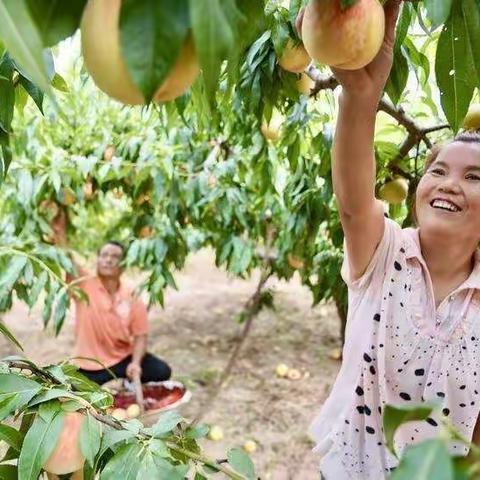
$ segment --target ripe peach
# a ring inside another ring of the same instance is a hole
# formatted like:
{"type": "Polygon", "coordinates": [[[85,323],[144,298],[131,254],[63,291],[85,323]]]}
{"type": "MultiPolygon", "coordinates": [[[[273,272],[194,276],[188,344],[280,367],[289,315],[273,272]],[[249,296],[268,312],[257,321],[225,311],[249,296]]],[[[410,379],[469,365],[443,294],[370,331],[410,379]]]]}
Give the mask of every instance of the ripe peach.
{"type": "Polygon", "coordinates": [[[289,369],[289,367],[285,364],[278,364],[276,368],[276,375],[281,378],[283,378],[287,376],[289,369]]]}
{"type": "Polygon", "coordinates": [[[248,454],[255,452],[257,448],[257,445],[255,441],[251,440],[248,440],[244,442],[243,448],[248,454]]]}
{"type": "Polygon", "coordinates": [[[83,414],[76,412],[69,412],[65,414],[62,429],[54,449],[44,465],[43,468],[46,472],[61,475],[77,471],[83,467],[85,459],[81,451],[79,442],[81,425],[85,418],[83,414]]]}
{"type": "Polygon", "coordinates": [[[128,419],[131,419],[136,418],[140,415],[141,411],[140,406],[136,403],[129,405],[127,409],[126,410],[126,415],[128,419]]]}
{"type": "Polygon", "coordinates": [[[310,0],[304,15],[302,27],[302,37],[306,50],[311,57],[318,62],[342,69],[351,70],[362,68],[373,60],[379,51],[383,42],[385,29],[385,17],[383,8],[379,0],[360,0],[350,7],[342,8],[340,0],[310,0]]]}
{"type": "MultiPolygon", "coordinates": [[[[121,52],[119,29],[119,19],[122,0],[89,0],[83,14],[81,26],[82,51],[86,67],[98,87],[108,95],[126,104],[144,104],[145,102],[142,94],[131,78],[121,52]]],[[[163,84],[159,86],[154,96],[154,100],[159,101],[171,100],[184,93],[191,85],[197,77],[199,69],[192,39],[188,37],[184,43],[177,60],[163,84]]]]}
{"type": "Polygon", "coordinates": [[[397,178],[393,180],[386,183],[379,189],[378,193],[378,197],[383,200],[391,204],[398,204],[403,202],[407,198],[408,194],[408,189],[409,185],[407,180],[403,178],[397,178]]]}
{"type": "Polygon", "coordinates": [[[222,440],[224,436],[222,428],[216,425],[215,425],[213,426],[212,426],[208,433],[208,438],[213,441],[217,441],[222,440]]]}
{"type": "Polygon", "coordinates": [[[108,145],[105,150],[103,154],[103,158],[105,162],[110,162],[113,158],[116,152],[116,150],[115,146],[111,145],[108,145]]]}
{"type": "Polygon", "coordinates": [[[464,124],[463,125],[464,129],[469,130],[480,130],[480,104],[471,104],[468,110],[468,112],[464,120],[464,124]]]}
{"type": "Polygon", "coordinates": [[[288,262],[291,268],[296,269],[302,269],[304,266],[304,261],[300,258],[292,254],[288,254],[287,257],[288,262]]]}
{"type": "Polygon", "coordinates": [[[264,119],[261,126],[261,131],[266,140],[273,142],[278,141],[281,137],[282,132],[281,131],[282,126],[284,119],[282,115],[278,111],[274,111],[271,117],[269,123],[264,119]]]}
{"type": "Polygon", "coordinates": [[[73,205],[76,201],[76,197],[75,194],[70,188],[64,187],[63,192],[63,203],[67,206],[73,205]]]}
{"type": "Polygon", "coordinates": [[[290,39],[287,43],[278,63],[285,70],[294,73],[301,73],[307,68],[311,61],[311,60],[302,43],[297,45],[290,39]]]}
{"type": "Polygon", "coordinates": [[[297,89],[301,94],[310,96],[312,90],[315,86],[315,82],[308,75],[304,73],[302,73],[296,83],[297,89]]]}
{"type": "Polygon", "coordinates": [[[143,226],[140,230],[138,235],[140,239],[141,238],[149,238],[153,236],[154,232],[153,228],[150,226],[143,226]]]}
{"type": "Polygon", "coordinates": [[[122,408],[115,408],[111,414],[114,418],[120,421],[128,419],[127,418],[126,410],[122,408]]]}
{"type": "Polygon", "coordinates": [[[88,181],[90,182],[85,183],[83,187],[83,191],[85,199],[88,200],[92,199],[94,195],[94,191],[92,182],[88,181]]]}

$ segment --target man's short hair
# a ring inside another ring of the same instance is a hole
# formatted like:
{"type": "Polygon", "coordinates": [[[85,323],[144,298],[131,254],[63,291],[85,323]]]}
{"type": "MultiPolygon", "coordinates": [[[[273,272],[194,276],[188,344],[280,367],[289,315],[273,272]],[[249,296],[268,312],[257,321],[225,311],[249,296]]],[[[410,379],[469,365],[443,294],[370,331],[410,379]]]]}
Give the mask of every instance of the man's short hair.
{"type": "Polygon", "coordinates": [[[125,252],[125,246],[121,243],[119,241],[113,240],[107,240],[99,247],[97,251],[97,256],[103,248],[104,246],[109,245],[114,245],[122,249],[122,257],[124,256],[125,252]]]}

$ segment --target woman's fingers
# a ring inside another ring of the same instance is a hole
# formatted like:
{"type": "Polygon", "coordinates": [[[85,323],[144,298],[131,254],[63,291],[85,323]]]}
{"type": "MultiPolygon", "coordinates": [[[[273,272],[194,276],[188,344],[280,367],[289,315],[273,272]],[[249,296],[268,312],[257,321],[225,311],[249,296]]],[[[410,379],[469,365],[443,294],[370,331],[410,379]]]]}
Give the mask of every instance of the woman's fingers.
{"type": "Polygon", "coordinates": [[[400,9],[401,0],[389,0],[385,6],[385,19],[386,23],[385,30],[385,41],[388,45],[393,47],[395,40],[395,30],[398,17],[400,9]]]}

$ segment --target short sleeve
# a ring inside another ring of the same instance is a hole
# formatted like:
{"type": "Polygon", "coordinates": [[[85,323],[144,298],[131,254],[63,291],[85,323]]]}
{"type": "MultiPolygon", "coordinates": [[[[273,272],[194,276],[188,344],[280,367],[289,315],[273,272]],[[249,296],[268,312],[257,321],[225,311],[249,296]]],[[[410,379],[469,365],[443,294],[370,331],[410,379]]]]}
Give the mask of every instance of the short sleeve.
{"type": "Polygon", "coordinates": [[[131,310],[131,318],[130,331],[133,336],[139,336],[147,334],[149,330],[148,321],[148,312],[145,303],[139,299],[135,299],[132,305],[131,310]]]}
{"type": "Polygon", "coordinates": [[[394,221],[385,217],[385,226],[382,238],[375,251],[370,262],[362,276],[357,279],[352,279],[349,265],[347,249],[344,241],[344,257],[341,271],[341,275],[350,290],[362,290],[366,288],[376,279],[383,282],[389,262],[394,257],[397,243],[401,241],[401,227],[394,221]]]}

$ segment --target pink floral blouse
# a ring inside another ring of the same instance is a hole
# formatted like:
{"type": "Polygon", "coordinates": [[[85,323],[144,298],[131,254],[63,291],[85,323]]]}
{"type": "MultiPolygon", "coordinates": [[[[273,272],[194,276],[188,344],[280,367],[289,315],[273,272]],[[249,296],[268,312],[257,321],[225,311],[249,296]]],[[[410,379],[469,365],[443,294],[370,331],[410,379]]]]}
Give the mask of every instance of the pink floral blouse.
{"type": "MultiPolygon", "coordinates": [[[[480,253],[476,254],[475,265],[470,277],[436,307],[430,276],[421,254],[417,228],[402,229],[392,220],[386,218],[384,235],[366,271],[360,279],[352,280],[348,266],[348,258],[344,259],[342,275],[349,288],[349,309],[343,363],[330,395],[311,427],[311,433],[317,444],[315,451],[321,455],[321,471],[327,480],[385,479],[397,464],[396,458],[385,448],[381,413],[385,404],[406,405],[429,400],[441,404],[440,410],[425,421],[408,423],[400,428],[395,438],[396,451],[401,454],[405,447],[436,435],[440,427],[439,415],[448,417],[465,437],[471,439],[480,407],[480,253]]],[[[463,445],[452,441],[451,452],[457,455],[464,455],[468,452],[463,445]]]]}

